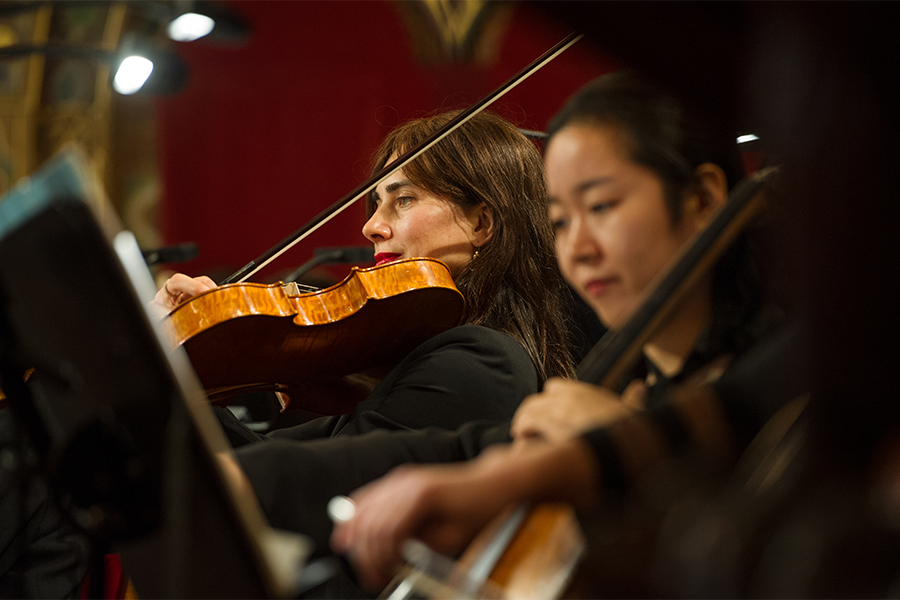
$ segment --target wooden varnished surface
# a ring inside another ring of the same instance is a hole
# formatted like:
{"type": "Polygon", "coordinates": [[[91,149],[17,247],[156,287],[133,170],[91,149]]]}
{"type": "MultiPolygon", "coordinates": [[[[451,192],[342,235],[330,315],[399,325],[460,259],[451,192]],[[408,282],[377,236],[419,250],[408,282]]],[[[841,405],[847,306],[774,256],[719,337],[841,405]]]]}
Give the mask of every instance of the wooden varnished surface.
{"type": "MultiPolygon", "coordinates": [[[[232,284],[198,295],[173,310],[169,317],[173,345],[184,346],[203,384],[208,390],[238,386],[289,386],[300,391],[340,377],[390,367],[414,348],[431,337],[458,324],[464,311],[464,299],[454,285],[445,264],[433,259],[410,259],[367,269],[356,269],[342,282],[324,290],[306,294],[287,294],[281,284],[232,284]]],[[[349,408],[343,405],[332,412],[346,412],[349,408]]],[[[329,412],[326,407],[314,407],[316,412],[329,412]]]]}

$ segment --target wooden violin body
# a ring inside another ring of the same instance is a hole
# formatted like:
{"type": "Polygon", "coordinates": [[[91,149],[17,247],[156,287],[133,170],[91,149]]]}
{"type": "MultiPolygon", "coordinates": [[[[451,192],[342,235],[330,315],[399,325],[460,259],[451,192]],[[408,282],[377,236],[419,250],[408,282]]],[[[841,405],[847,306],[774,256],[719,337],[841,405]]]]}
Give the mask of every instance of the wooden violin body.
{"type": "Polygon", "coordinates": [[[287,292],[284,285],[247,283],[225,285],[196,296],[175,308],[167,318],[173,345],[185,348],[201,381],[214,403],[235,394],[261,390],[278,391],[291,397],[291,404],[318,414],[350,413],[357,402],[366,396],[350,382],[355,374],[384,374],[410,351],[431,337],[460,323],[466,302],[453,283],[448,267],[435,258],[409,259],[366,269],[354,268],[344,281],[323,290],[300,294],[287,292]]]}

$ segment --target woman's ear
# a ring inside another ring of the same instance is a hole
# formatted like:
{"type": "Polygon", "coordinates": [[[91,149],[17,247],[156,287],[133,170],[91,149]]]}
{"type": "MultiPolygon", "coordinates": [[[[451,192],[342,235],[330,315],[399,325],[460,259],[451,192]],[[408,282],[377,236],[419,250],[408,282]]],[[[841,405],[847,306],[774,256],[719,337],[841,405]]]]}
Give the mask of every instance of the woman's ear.
{"type": "Polygon", "coordinates": [[[473,225],[472,233],[473,235],[472,243],[477,249],[483,246],[493,237],[494,227],[494,218],[491,208],[483,202],[475,208],[470,216],[470,221],[473,225]]]}
{"type": "Polygon", "coordinates": [[[682,220],[688,219],[699,228],[705,226],[713,215],[722,207],[727,200],[728,194],[728,185],[727,178],[722,168],[713,163],[703,163],[694,170],[698,183],[686,197],[682,212],[682,220]]]}

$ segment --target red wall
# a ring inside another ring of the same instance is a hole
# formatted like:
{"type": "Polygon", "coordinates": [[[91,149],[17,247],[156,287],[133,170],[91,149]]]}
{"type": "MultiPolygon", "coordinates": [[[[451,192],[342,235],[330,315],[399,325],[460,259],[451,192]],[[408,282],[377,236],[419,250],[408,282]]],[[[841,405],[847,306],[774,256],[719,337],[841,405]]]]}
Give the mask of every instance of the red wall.
{"type": "MultiPolygon", "coordinates": [[[[488,66],[425,67],[414,59],[410,38],[397,5],[387,0],[352,2],[303,1],[297,2],[238,1],[228,4],[250,22],[253,36],[240,48],[201,41],[178,46],[192,73],[184,91],[157,102],[163,190],[163,233],[167,243],[194,241],[200,246],[200,257],[177,268],[192,275],[208,273],[219,279],[263,253],[366,178],[371,153],[389,129],[398,123],[442,109],[464,108],[499,85],[569,33],[527,3],[517,4],[502,38],[496,62],[488,66]]],[[[613,68],[612,61],[583,40],[499,101],[494,110],[525,128],[541,130],[565,99],[586,81],[613,68]]],[[[270,281],[309,259],[315,246],[366,244],[360,232],[365,214],[360,201],[252,279],[270,281]]]]}

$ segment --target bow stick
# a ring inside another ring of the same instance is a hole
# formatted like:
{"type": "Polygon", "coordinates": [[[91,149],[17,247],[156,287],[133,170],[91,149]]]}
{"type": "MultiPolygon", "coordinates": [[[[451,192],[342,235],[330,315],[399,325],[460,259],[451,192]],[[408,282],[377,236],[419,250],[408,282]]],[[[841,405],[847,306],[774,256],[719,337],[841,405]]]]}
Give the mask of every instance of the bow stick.
{"type": "Polygon", "coordinates": [[[554,46],[498,88],[479,101],[463,111],[441,128],[399,157],[381,169],[311,220],[269,250],[222,281],[220,285],[243,282],[265,266],[367,194],[392,174],[419,156],[474,116],[478,114],[567,49],[581,38],[581,34],[572,33],[554,46]]]}

